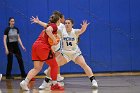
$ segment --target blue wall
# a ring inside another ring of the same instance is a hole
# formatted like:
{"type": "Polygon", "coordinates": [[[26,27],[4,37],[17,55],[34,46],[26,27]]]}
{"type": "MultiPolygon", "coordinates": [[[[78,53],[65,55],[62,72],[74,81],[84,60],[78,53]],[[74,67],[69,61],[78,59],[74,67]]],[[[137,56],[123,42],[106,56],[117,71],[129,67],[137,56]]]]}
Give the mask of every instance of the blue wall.
{"type": "MultiPolygon", "coordinates": [[[[36,39],[43,28],[35,24],[30,24],[30,18],[33,14],[33,16],[39,16],[40,20],[47,22],[49,15],[55,10],[59,10],[65,15],[65,19],[69,17],[74,19],[75,23],[75,28],[80,28],[80,24],[83,20],[87,19],[90,23],[90,24],[86,32],[80,37],[81,39],[79,45],[88,65],[94,70],[92,71],[99,72],[134,71],[140,71],[140,33],[140,6],[140,0],[19,0],[21,1],[13,0],[0,0],[0,46],[1,44],[0,53],[0,73],[5,74],[7,61],[4,49],[3,42],[3,36],[4,30],[8,23],[8,19],[10,16],[14,16],[16,20],[16,25],[20,30],[20,35],[24,45],[27,50],[26,52],[22,51],[23,59],[25,64],[26,72],[27,72],[33,67],[33,63],[31,60],[31,47],[33,43],[36,39]]],[[[61,73],[80,73],[84,71],[77,65],[75,65],[72,61],[61,68],[61,73]]],[[[14,58],[14,61],[12,73],[14,74],[18,74],[20,73],[18,64],[16,58],[14,58]]],[[[42,72],[48,66],[44,65],[42,72]]]]}

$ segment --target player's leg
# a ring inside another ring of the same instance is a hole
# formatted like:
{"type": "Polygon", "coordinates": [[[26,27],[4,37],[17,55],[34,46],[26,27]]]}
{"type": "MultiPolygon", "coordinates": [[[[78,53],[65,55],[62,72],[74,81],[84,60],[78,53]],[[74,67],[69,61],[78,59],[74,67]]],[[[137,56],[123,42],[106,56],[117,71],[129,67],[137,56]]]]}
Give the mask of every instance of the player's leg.
{"type": "Polygon", "coordinates": [[[38,74],[42,68],[42,67],[44,63],[45,62],[35,61],[34,62],[34,68],[29,71],[29,74],[28,72],[26,79],[25,77],[25,81],[24,79],[20,84],[20,86],[21,86],[23,90],[29,90],[28,86],[27,86],[30,80],[38,74]]]}
{"type": "MultiPolygon", "coordinates": [[[[60,65],[58,68],[57,81],[61,81],[64,80],[64,77],[61,76],[60,71],[60,65]]],[[[58,58],[56,57],[61,55],[61,53],[59,52],[55,52],[55,57],[58,58]]]]}
{"type": "MultiPolygon", "coordinates": [[[[58,64],[58,73],[60,73],[60,69],[59,71],[60,67],[61,66],[62,66],[67,63],[67,61],[64,56],[61,55],[63,54],[59,54],[56,58],[56,60],[58,64]]],[[[50,67],[43,73],[47,74],[45,75],[49,77],[50,75],[50,67]]]]}
{"type": "MultiPolygon", "coordinates": [[[[59,67],[62,66],[67,63],[67,61],[64,56],[63,57],[61,53],[60,55],[57,56],[56,59],[58,66],[58,73],[60,73],[59,67]]],[[[47,69],[47,73],[44,73],[48,76],[50,76],[49,72],[50,74],[50,67],[47,69]]]]}
{"type": "MultiPolygon", "coordinates": [[[[49,65],[50,69],[50,76],[52,79],[51,91],[52,90],[64,90],[64,88],[58,84],[57,80],[58,66],[57,62],[56,61],[55,57],[49,59],[45,62],[49,65]]],[[[48,80],[48,82],[49,82],[49,81],[48,80]]]]}
{"type": "MultiPolygon", "coordinates": [[[[63,77],[60,75],[60,66],[58,67],[57,81],[61,81],[64,80],[64,77],[63,77]]],[[[46,75],[46,77],[49,77],[50,74],[50,67],[49,67],[44,72],[45,75],[46,75]]],[[[60,52],[57,52],[55,53],[55,57],[58,58],[61,54],[60,52]]],[[[63,62],[62,60],[61,63],[58,63],[58,65],[63,63],[63,62]]],[[[59,61],[60,62],[60,61],[59,61]]]]}
{"type": "Polygon", "coordinates": [[[98,87],[98,85],[92,72],[91,68],[87,65],[83,56],[81,55],[79,56],[77,56],[75,60],[75,63],[81,66],[84,70],[86,74],[89,78],[92,83],[92,86],[96,88],[98,87]]]}
{"type": "MultiPolygon", "coordinates": [[[[49,66],[47,73],[46,73],[47,75],[45,78],[45,79],[39,88],[40,89],[44,89],[50,87],[51,83],[50,80],[51,82],[50,75],[51,74],[47,74],[50,73],[50,68],[49,66]]],[[[58,67],[63,65],[67,63],[67,61],[60,53],[60,55],[56,57],[56,60],[58,64],[58,67]]],[[[58,69],[58,71],[59,71],[59,70],[58,69]]]]}

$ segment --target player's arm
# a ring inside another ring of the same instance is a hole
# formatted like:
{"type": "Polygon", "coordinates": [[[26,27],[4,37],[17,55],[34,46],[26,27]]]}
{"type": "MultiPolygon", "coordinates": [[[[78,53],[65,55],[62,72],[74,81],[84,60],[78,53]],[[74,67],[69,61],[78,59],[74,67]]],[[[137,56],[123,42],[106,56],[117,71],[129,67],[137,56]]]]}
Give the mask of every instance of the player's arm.
{"type": "Polygon", "coordinates": [[[84,20],[82,24],[81,23],[81,28],[78,32],[77,30],[76,33],[78,36],[85,32],[87,28],[87,26],[90,24],[86,21],[88,20],[84,20]]]}
{"type": "Polygon", "coordinates": [[[48,24],[39,20],[38,16],[36,16],[36,19],[33,15],[32,18],[30,18],[31,23],[35,23],[40,25],[44,27],[45,28],[46,28],[48,24]]]}
{"type": "Polygon", "coordinates": [[[46,30],[45,28],[45,31],[49,37],[53,40],[54,45],[57,44],[57,41],[55,37],[52,32],[53,30],[53,29],[50,25],[49,28],[48,26],[46,30]]]}

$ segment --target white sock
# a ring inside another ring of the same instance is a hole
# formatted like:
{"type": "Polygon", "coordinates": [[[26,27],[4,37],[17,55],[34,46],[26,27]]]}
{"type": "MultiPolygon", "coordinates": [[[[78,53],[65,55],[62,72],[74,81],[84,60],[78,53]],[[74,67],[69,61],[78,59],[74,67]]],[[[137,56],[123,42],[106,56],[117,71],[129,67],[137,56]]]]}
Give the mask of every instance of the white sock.
{"type": "Polygon", "coordinates": [[[54,86],[57,82],[58,81],[52,81],[52,83],[54,86]]]}
{"type": "Polygon", "coordinates": [[[62,75],[58,74],[56,75],[59,77],[62,75]]]}
{"type": "Polygon", "coordinates": [[[28,85],[29,81],[29,80],[26,76],[25,81],[28,85]]]}

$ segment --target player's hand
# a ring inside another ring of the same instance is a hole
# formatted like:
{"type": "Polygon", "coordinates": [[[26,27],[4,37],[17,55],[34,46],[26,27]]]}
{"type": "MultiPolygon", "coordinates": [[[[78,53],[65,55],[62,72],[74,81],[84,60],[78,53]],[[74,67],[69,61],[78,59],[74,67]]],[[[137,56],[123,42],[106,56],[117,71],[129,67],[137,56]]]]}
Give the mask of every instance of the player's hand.
{"type": "Polygon", "coordinates": [[[86,30],[87,26],[91,23],[86,22],[88,21],[86,20],[85,19],[81,25],[83,30],[86,30]]]}
{"type": "Polygon", "coordinates": [[[39,19],[37,15],[36,18],[33,16],[30,18],[31,24],[35,23],[39,23],[40,20],[39,19]]]}
{"type": "Polygon", "coordinates": [[[53,40],[53,45],[57,45],[58,43],[57,39],[53,40]]]}

